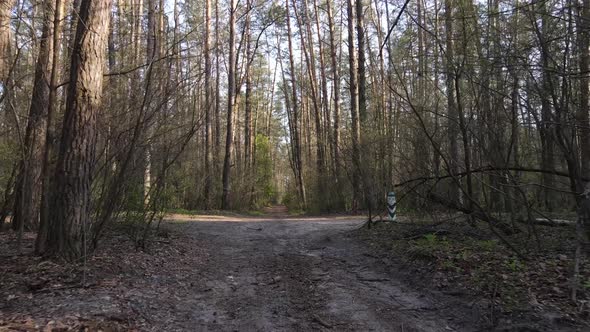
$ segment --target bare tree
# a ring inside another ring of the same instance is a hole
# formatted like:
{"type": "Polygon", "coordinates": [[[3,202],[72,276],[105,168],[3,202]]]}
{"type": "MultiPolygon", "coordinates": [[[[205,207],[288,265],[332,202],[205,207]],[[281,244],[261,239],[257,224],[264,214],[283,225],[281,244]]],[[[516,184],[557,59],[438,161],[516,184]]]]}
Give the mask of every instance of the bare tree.
{"type": "MultiPolygon", "coordinates": [[[[580,81],[580,88],[579,101],[580,105],[576,116],[578,124],[579,145],[581,150],[581,174],[585,177],[590,177],[590,121],[589,88],[590,82],[588,75],[582,74],[580,81]]],[[[578,3],[578,30],[579,61],[579,69],[580,73],[586,73],[590,72],[590,19],[590,1],[583,0],[578,3]]]]}
{"type": "Polygon", "coordinates": [[[354,30],[355,24],[353,0],[348,0],[347,4],[348,24],[348,42],[349,72],[350,80],[349,84],[350,96],[350,104],[352,123],[352,169],[353,199],[353,209],[356,209],[361,199],[361,158],[360,154],[361,124],[359,113],[359,91],[358,86],[359,82],[358,77],[356,53],[354,39],[354,30]]]}
{"type": "Polygon", "coordinates": [[[234,97],[236,83],[235,82],[235,10],[236,12],[235,0],[230,0],[229,45],[228,76],[228,89],[227,122],[225,152],[225,156],[223,168],[223,189],[221,205],[222,209],[228,209],[231,207],[230,196],[230,181],[232,162],[233,132],[233,115],[235,98],[234,97]]]}
{"type": "Polygon", "coordinates": [[[44,1],[43,27],[39,51],[36,65],[33,91],[24,143],[23,157],[20,163],[20,171],[17,182],[14,216],[12,224],[13,229],[32,228],[37,228],[38,224],[41,193],[41,175],[43,164],[43,158],[46,141],[47,121],[51,90],[52,64],[54,51],[53,36],[55,12],[61,4],[50,1],[44,1]]]}
{"type": "Polygon", "coordinates": [[[211,202],[211,198],[213,186],[213,176],[212,172],[213,168],[212,133],[212,109],[214,105],[212,101],[213,97],[213,88],[211,80],[212,69],[211,67],[210,34],[210,6],[211,8],[210,0],[205,0],[205,20],[204,24],[205,28],[204,37],[205,77],[205,157],[205,183],[206,183],[204,191],[205,201],[205,206],[209,209],[211,202]]]}
{"type": "MultiPolygon", "coordinates": [[[[456,89],[455,84],[454,48],[453,9],[453,0],[444,0],[445,16],[445,22],[446,64],[446,85],[447,101],[448,123],[449,160],[449,174],[456,174],[459,170],[458,166],[459,158],[458,133],[458,127],[459,117],[457,111],[455,96],[456,89]]],[[[449,194],[452,200],[459,201],[461,196],[459,185],[454,181],[450,183],[450,190],[449,194]]]]}
{"type": "Polygon", "coordinates": [[[307,206],[307,198],[303,176],[303,169],[301,145],[301,137],[299,129],[299,119],[300,117],[298,103],[296,72],[293,47],[290,11],[289,1],[286,1],[285,5],[288,37],[288,47],[291,81],[292,115],[291,124],[292,128],[291,135],[291,140],[293,141],[292,156],[294,166],[295,174],[299,196],[301,203],[304,208],[307,206]]]}
{"type": "Polygon", "coordinates": [[[337,52],[334,17],[332,11],[332,0],[327,0],[326,5],[329,31],[330,49],[330,56],[333,81],[334,115],[333,127],[332,146],[334,176],[337,182],[340,178],[340,98],[340,80],[339,65],[337,57],[337,52]]]}

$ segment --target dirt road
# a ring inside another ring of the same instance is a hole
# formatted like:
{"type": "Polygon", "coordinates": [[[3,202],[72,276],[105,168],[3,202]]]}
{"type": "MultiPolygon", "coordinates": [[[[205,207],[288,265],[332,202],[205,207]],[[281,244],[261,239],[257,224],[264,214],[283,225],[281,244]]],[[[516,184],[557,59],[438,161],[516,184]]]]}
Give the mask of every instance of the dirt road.
{"type": "MultiPolygon", "coordinates": [[[[33,256],[12,254],[1,256],[0,270],[5,276],[0,282],[0,329],[31,331],[38,329],[67,328],[116,331],[136,330],[147,331],[472,331],[482,326],[474,309],[457,298],[414,288],[399,275],[400,267],[372,252],[351,233],[363,223],[361,219],[348,217],[300,218],[284,216],[284,208],[275,208],[263,217],[194,216],[171,216],[165,227],[169,232],[168,238],[161,234],[147,252],[137,251],[125,235],[109,235],[99,250],[89,259],[87,273],[82,273],[84,265],[62,265],[33,256]]],[[[34,234],[29,234],[25,248],[33,249],[34,234]]]]}
{"type": "Polygon", "coordinates": [[[175,216],[175,224],[193,237],[209,258],[206,270],[201,271],[199,283],[203,286],[176,307],[174,328],[180,330],[267,331],[353,330],[360,331],[433,331],[474,330],[476,316],[471,314],[470,309],[447,298],[422,293],[405,286],[396,276],[388,264],[370,253],[361,245],[347,235],[362,224],[362,220],[346,217],[314,218],[294,218],[281,215],[279,210],[264,218],[190,217],[175,216]]]}

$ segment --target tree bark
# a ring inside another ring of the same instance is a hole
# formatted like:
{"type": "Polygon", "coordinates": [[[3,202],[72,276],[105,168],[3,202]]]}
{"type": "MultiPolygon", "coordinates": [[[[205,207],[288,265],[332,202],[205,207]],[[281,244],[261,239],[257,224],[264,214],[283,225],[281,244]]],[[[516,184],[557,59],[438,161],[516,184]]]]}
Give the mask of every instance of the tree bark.
{"type": "Polygon", "coordinates": [[[358,104],[360,123],[363,128],[367,121],[367,108],[366,85],[366,73],[365,67],[366,63],[365,46],[365,34],[363,4],[363,0],[356,0],[356,16],[357,44],[358,59],[357,68],[358,73],[357,77],[358,81],[358,104]]]}
{"type": "Polygon", "coordinates": [[[589,87],[590,81],[588,77],[590,70],[590,17],[590,0],[582,0],[579,4],[578,21],[578,25],[577,29],[578,33],[579,54],[579,70],[581,74],[580,83],[580,93],[579,100],[580,104],[576,116],[579,140],[579,145],[581,149],[581,175],[584,177],[590,177],[590,122],[589,87]]]}
{"type": "Polygon", "coordinates": [[[215,145],[214,160],[215,170],[219,169],[221,157],[221,128],[220,124],[221,114],[221,97],[220,60],[220,23],[219,0],[215,0],[215,68],[216,72],[215,81],[215,139],[214,137],[215,145]]]}
{"type": "Polygon", "coordinates": [[[51,36],[53,40],[53,47],[51,75],[49,83],[50,88],[47,108],[45,145],[43,150],[41,176],[41,192],[39,217],[40,221],[37,236],[35,243],[35,254],[42,254],[46,249],[49,230],[49,219],[51,199],[51,174],[50,155],[55,146],[49,142],[54,138],[53,125],[53,120],[57,102],[56,88],[59,64],[59,38],[62,31],[66,0],[56,0],[56,5],[53,18],[53,35],[51,36]]]}
{"type": "Polygon", "coordinates": [[[252,93],[253,87],[251,73],[251,65],[254,55],[252,52],[251,17],[250,11],[252,7],[251,0],[247,0],[246,4],[247,8],[245,34],[246,42],[244,72],[246,89],[245,96],[244,128],[244,168],[249,179],[252,177],[251,168],[253,161],[253,133],[252,100],[252,93]]]}
{"type": "Polygon", "coordinates": [[[301,45],[307,69],[307,72],[310,84],[311,96],[313,106],[316,136],[315,142],[316,146],[316,193],[318,201],[324,202],[325,198],[323,196],[323,188],[325,187],[323,138],[322,127],[322,103],[320,94],[317,85],[317,78],[315,58],[313,47],[313,37],[311,29],[311,21],[308,14],[308,5],[307,0],[304,0],[302,5],[303,11],[299,16],[295,1],[293,1],[293,6],[301,36],[301,45]]]}
{"type": "Polygon", "coordinates": [[[327,12],[329,32],[331,66],[333,78],[334,117],[332,143],[334,176],[337,182],[340,178],[340,102],[340,84],[339,65],[337,57],[337,48],[335,38],[334,23],[334,19],[331,6],[332,0],[327,0],[326,4],[327,6],[327,12]]]}
{"type": "Polygon", "coordinates": [[[330,129],[331,118],[330,105],[330,98],[328,90],[328,81],[327,77],[325,53],[322,37],[320,19],[320,14],[318,9],[317,0],[313,0],[316,32],[318,40],[318,51],[320,70],[320,79],[322,98],[323,113],[322,132],[322,138],[323,136],[322,144],[324,163],[325,166],[328,153],[328,148],[331,130],[330,129]]]}
{"type": "Polygon", "coordinates": [[[213,167],[212,140],[212,99],[211,72],[212,74],[211,65],[210,42],[210,0],[205,0],[205,22],[204,43],[205,77],[205,160],[205,188],[204,192],[205,206],[207,209],[211,209],[211,201],[213,182],[212,183],[213,176],[212,171],[213,167]]]}
{"type": "Polygon", "coordinates": [[[369,169],[369,152],[370,147],[365,141],[367,136],[362,134],[368,131],[367,96],[366,90],[367,84],[366,63],[365,42],[364,11],[363,0],[356,0],[356,22],[357,26],[358,58],[357,74],[358,84],[358,104],[359,130],[358,137],[359,151],[357,164],[359,176],[361,182],[362,192],[362,197],[358,198],[364,198],[365,208],[369,209],[369,215],[373,206],[373,195],[371,194],[372,182],[372,175],[369,169]]]}
{"type": "Polygon", "coordinates": [[[54,18],[57,4],[53,1],[44,1],[43,26],[36,66],[32,96],[25,138],[24,152],[20,164],[20,168],[15,195],[14,216],[12,226],[15,231],[23,228],[36,229],[39,223],[39,215],[41,192],[41,173],[43,165],[43,154],[46,144],[47,116],[51,86],[50,85],[53,56],[53,30],[54,18]]]}
{"type": "MultiPolygon", "coordinates": [[[[416,93],[417,99],[417,111],[421,113],[421,117],[429,124],[430,112],[427,111],[430,105],[427,95],[427,87],[428,76],[426,59],[427,55],[425,33],[423,28],[417,26],[418,40],[418,67],[416,81],[417,79],[417,89],[416,93]]],[[[430,154],[428,141],[426,135],[420,132],[416,134],[415,141],[415,162],[417,166],[417,173],[424,175],[428,174],[430,170],[430,154]]],[[[424,27],[426,26],[425,13],[426,8],[423,9],[422,0],[417,0],[416,5],[418,22],[424,27]]],[[[421,203],[417,201],[417,207],[421,203]]]]}
{"type": "Polygon", "coordinates": [[[91,210],[91,194],[97,138],[97,116],[101,105],[103,81],[103,66],[106,59],[106,51],[111,5],[111,0],[82,0],[72,56],[66,108],[55,176],[54,196],[50,220],[50,230],[48,240],[48,254],[74,261],[86,255],[86,248],[91,210]]]}
{"type": "Polygon", "coordinates": [[[353,210],[357,209],[362,194],[361,190],[360,157],[360,128],[361,124],[359,114],[359,100],[358,77],[356,54],[354,43],[354,28],[355,24],[354,15],[354,8],[352,0],[347,0],[348,26],[348,38],[349,66],[350,80],[349,87],[351,106],[352,134],[352,168],[353,202],[352,206],[353,210]]]}
{"type": "Polygon", "coordinates": [[[11,17],[11,11],[14,6],[15,0],[0,0],[0,82],[6,85],[7,78],[12,66],[12,35],[10,27],[11,17]]]}
{"type": "Polygon", "coordinates": [[[222,209],[228,209],[231,207],[230,196],[230,182],[232,157],[233,137],[233,111],[235,99],[234,97],[235,89],[235,10],[235,0],[230,0],[229,40],[228,82],[227,126],[226,133],[225,155],[222,181],[223,187],[222,200],[221,205],[222,209]]]}
{"type": "MultiPolygon", "coordinates": [[[[549,60],[549,51],[550,45],[547,38],[549,32],[547,6],[545,2],[539,2],[539,10],[541,17],[541,33],[540,38],[541,48],[540,63],[542,70],[541,85],[541,125],[540,132],[542,149],[541,154],[541,168],[551,170],[555,169],[555,137],[553,129],[553,114],[550,99],[552,95],[552,88],[549,60]]],[[[548,211],[552,211],[554,206],[553,201],[553,191],[555,188],[555,180],[553,176],[549,174],[542,175],[543,193],[543,203],[548,211]]]]}
{"type": "MultiPolygon", "coordinates": [[[[158,5],[157,0],[148,0],[147,4],[148,8],[147,19],[147,33],[146,56],[146,62],[148,65],[148,71],[151,71],[157,75],[161,73],[160,66],[156,61],[160,57],[161,41],[159,18],[161,10],[158,5]]],[[[143,194],[145,208],[149,205],[151,199],[152,183],[152,145],[151,141],[152,123],[147,119],[152,117],[148,115],[145,122],[144,127],[146,139],[146,145],[143,157],[144,176],[143,179],[143,194]]],[[[155,84],[150,80],[146,80],[144,97],[147,98],[145,104],[148,110],[148,114],[157,111],[151,107],[159,103],[157,99],[160,95],[161,88],[161,84],[155,84]]]]}
{"type": "MultiPolygon", "coordinates": [[[[444,0],[445,14],[445,31],[446,36],[445,40],[446,48],[446,84],[447,102],[448,124],[449,160],[449,173],[453,174],[457,173],[459,169],[458,164],[459,159],[458,132],[458,117],[455,99],[455,69],[453,64],[454,60],[454,51],[453,6],[453,0],[444,0]]],[[[461,194],[459,186],[456,182],[452,181],[449,185],[449,198],[458,203],[461,199],[461,194]]]]}
{"type": "Polygon", "coordinates": [[[306,192],[303,178],[302,159],[302,154],[300,140],[301,136],[299,130],[299,112],[297,90],[296,72],[294,58],[292,36],[289,0],[285,2],[287,26],[288,38],[289,59],[291,75],[292,103],[292,135],[291,139],[293,140],[293,160],[298,191],[301,204],[304,209],[307,205],[306,192]]]}

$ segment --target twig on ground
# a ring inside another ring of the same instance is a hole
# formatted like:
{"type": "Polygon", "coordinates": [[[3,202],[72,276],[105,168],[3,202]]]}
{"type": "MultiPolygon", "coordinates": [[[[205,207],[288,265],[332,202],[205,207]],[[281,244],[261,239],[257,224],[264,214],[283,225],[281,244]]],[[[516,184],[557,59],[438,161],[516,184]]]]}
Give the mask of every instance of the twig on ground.
{"type": "Polygon", "coordinates": [[[313,319],[314,321],[327,328],[330,329],[334,326],[333,325],[327,322],[322,319],[317,315],[314,314],[313,319]]]}

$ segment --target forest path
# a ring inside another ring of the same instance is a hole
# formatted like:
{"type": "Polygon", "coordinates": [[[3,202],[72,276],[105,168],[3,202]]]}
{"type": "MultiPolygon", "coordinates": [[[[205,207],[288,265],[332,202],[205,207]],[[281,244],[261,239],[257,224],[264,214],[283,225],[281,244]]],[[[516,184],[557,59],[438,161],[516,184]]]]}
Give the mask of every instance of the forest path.
{"type": "Polygon", "coordinates": [[[364,223],[359,217],[290,217],[282,207],[270,209],[268,216],[258,218],[213,216],[173,216],[170,225],[191,237],[208,258],[206,263],[196,271],[194,293],[182,296],[183,303],[177,303],[173,326],[167,321],[165,329],[232,331],[308,331],[312,330],[359,331],[432,331],[473,330],[470,309],[412,289],[394,276],[381,259],[369,253],[367,248],[349,236],[350,232],[364,223]]]}

